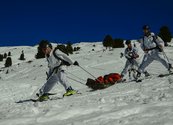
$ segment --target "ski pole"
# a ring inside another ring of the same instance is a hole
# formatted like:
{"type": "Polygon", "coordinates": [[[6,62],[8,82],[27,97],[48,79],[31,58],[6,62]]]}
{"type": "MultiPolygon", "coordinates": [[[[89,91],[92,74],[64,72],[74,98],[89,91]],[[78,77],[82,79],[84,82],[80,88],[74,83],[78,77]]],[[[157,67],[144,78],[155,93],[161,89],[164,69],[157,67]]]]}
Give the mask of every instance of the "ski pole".
{"type": "Polygon", "coordinates": [[[165,52],[163,51],[165,50],[162,50],[164,57],[167,59],[168,63],[170,62],[165,52]]]}
{"type": "Polygon", "coordinates": [[[101,83],[103,82],[98,79],[93,75],[86,70],[82,67],[79,65],[79,67],[89,74],[96,80],[100,83],[101,83]]]}
{"type": "Polygon", "coordinates": [[[95,67],[89,66],[87,67],[98,70],[104,70],[105,72],[105,69],[95,67]]]}
{"type": "Polygon", "coordinates": [[[173,67],[172,66],[166,54],[162,48],[162,50],[163,54],[166,59],[167,59],[169,67],[173,67]]]}
{"type": "Polygon", "coordinates": [[[75,79],[68,76],[66,77],[70,79],[83,85],[87,85],[86,84],[82,82],[75,79]]]}
{"type": "Polygon", "coordinates": [[[98,79],[96,77],[89,72],[79,65],[79,67],[89,74],[90,75],[95,79],[98,79]]]}

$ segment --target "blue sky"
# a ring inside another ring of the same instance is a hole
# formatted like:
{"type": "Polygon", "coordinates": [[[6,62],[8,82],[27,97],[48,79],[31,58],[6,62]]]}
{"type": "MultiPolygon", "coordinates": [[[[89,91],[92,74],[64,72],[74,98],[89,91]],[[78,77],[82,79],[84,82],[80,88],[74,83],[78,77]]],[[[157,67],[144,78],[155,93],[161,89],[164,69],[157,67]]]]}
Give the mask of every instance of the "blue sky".
{"type": "Polygon", "coordinates": [[[118,0],[0,0],[0,46],[27,45],[33,45],[37,44],[40,40],[44,39],[55,42],[65,42],[69,41],[73,42],[88,41],[101,41],[104,39],[105,35],[110,34],[114,38],[133,39],[137,39],[142,36],[142,32],[141,27],[145,24],[149,24],[153,32],[159,32],[160,27],[164,25],[168,26],[173,33],[173,2],[170,0],[118,0]]]}

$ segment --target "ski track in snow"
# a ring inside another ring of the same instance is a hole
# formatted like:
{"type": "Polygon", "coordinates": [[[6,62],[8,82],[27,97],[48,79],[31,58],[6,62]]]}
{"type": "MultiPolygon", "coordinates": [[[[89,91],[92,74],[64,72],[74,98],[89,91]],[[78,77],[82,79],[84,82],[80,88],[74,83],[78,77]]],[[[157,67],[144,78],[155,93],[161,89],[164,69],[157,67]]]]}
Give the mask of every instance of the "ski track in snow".
{"type": "MultiPolygon", "coordinates": [[[[12,60],[14,59],[14,65],[8,69],[10,73],[6,74],[7,68],[3,69],[0,73],[0,89],[1,93],[0,108],[0,125],[77,125],[173,125],[173,76],[171,76],[160,78],[157,77],[160,73],[167,72],[161,64],[157,62],[153,62],[147,69],[152,75],[152,77],[144,80],[140,83],[133,82],[127,83],[119,83],[102,90],[92,91],[87,87],[70,79],[68,79],[74,88],[79,90],[82,94],[67,97],[60,99],[43,102],[35,102],[14,103],[20,100],[24,100],[34,98],[35,94],[45,81],[46,77],[45,73],[47,69],[47,62],[43,59],[36,60],[32,57],[36,54],[37,47],[3,47],[0,52],[2,53],[11,50],[12,56],[12,60]],[[21,62],[17,59],[21,50],[24,50],[27,60],[21,62]],[[31,64],[26,62],[32,60],[31,64]]],[[[81,47],[81,51],[77,54],[71,55],[71,58],[78,61],[82,67],[97,77],[103,75],[114,72],[121,72],[125,64],[125,59],[119,57],[120,52],[124,52],[124,48],[120,49],[115,49],[111,51],[106,50],[104,53],[101,43],[97,43],[85,43],[75,44],[81,47]],[[97,45],[93,48],[93,44],[97,45]],[[95,48],[95,52],[91,50],[95,48]]],[[[91,76],[78,67],[73,66],[68,68],[68,72],[66,72],[68,76],[77,79],[85,84],[87,78],[93,78],[91,76]]],[[[57,94],[51,97],[62,97],[62,95],[65,91],[62,86],[58,84],[53,89],[51,92],[56,92],[57,94]]],[[[171,47],[167,47],[165,51],[172,62],[173,58],[172,56],[173,51],[171,47]]],[[[0,62],[0,66],[3,66],[4,61],[0,62]]]]}

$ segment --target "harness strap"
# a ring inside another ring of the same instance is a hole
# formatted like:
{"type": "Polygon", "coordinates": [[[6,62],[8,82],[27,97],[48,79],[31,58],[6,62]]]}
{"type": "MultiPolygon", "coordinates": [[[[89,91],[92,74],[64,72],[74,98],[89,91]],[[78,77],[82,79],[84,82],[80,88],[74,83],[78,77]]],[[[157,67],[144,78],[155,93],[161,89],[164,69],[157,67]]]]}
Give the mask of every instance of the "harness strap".
{"type": "Polygon", "coordinates": [[[144,43],[144,36],[143,39],[143,45],[144,49],[146,49],[148,51],[150,51],[154,49],[158,49],[160,53],[161,51],[162,53],[162,51],[159,46],[157,42],[156,43],[157,36],[153,35],[155,36],[151,36],[153,37],[153,41],[156,45],[156,47],[151,48],[147,49],[146,48],[145,44],[144,43]]]}
{"type": "Polygon", "coordinates": [[[58,48],[57,48],[55,49],[54,49],[53,53],[54,57],[58,60],[61,60],[61,64],[59,65],[63,65],[70,66],[71,64],[63,59],[61,59],[61,58],[57,56],[55,52],[58,48]]]}

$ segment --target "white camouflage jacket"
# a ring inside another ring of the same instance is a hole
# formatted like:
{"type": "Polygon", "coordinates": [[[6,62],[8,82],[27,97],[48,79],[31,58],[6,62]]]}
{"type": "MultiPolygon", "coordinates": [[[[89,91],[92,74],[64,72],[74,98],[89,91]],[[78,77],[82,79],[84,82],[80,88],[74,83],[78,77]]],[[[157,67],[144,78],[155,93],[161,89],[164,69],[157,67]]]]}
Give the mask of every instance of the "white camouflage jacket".
{"type": "MultiPolygon", "coordinates": [[[[156,46],[156,44],[157,42],[157,45],[164,47],[164,42],[160,37],[155,35],[154,33],[150,33],[150,35],[148,36],[144,36],[142,40],[141,38],[141,46],[142,50],[155,48],[156,46]],[[155,42],[154,41],[154,37],[157,39],[155,39],[156,43],[155,42]]],[[[154,51],[155,51],[155,49],[151,50],[154,51]]]]}
{"type": "MultiPolygon", "coordinates": [[[[53,53],[54,50],[52,50],[49,56],[50,57],[46,57],[48,62],[49,74],[50,75],[53,71],[55,67],[60,66],[59,68],[59,70],[65,70],[65,67],[67,67],[63,65],[61,66],[60,67],[62,61],[61,60],[56,58],[53,53]]],[[[56,56],[57,56],[62,59],[68,62],[70,63],[68,64],[73,64],[73,61],[66,55],[58,49],[57,48],[55,52],[56,56]]]]}
{"type": "Polygon", "coordinates": [[[132,47],[131,51],[129,48],[127,48],[125,49],[124,54],[127,59],[132,59],[132,58],[133,56],[134,58],[133,59],[137,59],[134,57],[136,57],[139,56],[138,53],[138,51],[136,47],[132,47]]]}

